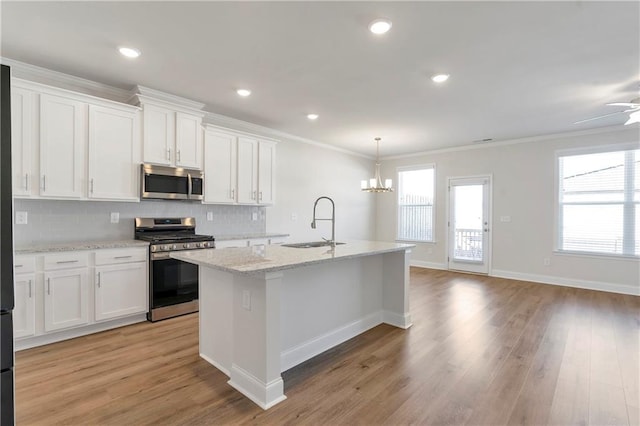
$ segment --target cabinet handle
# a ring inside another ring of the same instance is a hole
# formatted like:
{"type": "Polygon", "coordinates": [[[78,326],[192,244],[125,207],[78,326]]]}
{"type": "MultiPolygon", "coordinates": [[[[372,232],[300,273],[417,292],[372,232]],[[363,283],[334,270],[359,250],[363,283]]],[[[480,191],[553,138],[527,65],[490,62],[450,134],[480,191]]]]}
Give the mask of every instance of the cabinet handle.
{"type": "Polygon", "coordinates": [[[15,268],[20,268],[24,266],[21,264],[19,265],[15,265],[14,264],[15,268]]]}
{"type": "Polygon", "coordinates": [[[100,274],[102,273],[98,272],[97,275],[97,285],[99,289],[101,286],[101,278],[100,274]]]}
{"type": "Polygon", "coordinates": [[[92,177],[90,180],[90,193],[92,193],[93,195],[94,189],[94,180],[92,177]]]}
{"type": "Polygon", "coordinates": [[[252,200],[255,200],[256,199],[256,195],[257,191],[253,191],[252,194],[252,200]]]}
{"type": "Polygon", "coordinates": [[[44,192],[46,189],[46,175],[43,175],[42,178],[42,191],[44,192]]]}
{"type": "Polygon", "coordinates": [[[235,199],[235,189],[231,189],[231,197],[229,198],[234,199],[235,199]]]}
{"type": "Polygon", "coordinates": [[[167,160],[169,160],[170,162],[171,158],[171,149],[169,149],[171,148],[167,149],[167,160]]]}
{"type": "Polygon", "coordinates": [[[177,150],[176,155],[177,156],[176,161],[179,161],[177,162],[181,161],[181,151],[179,150],[177,150]]]}
{"type": "Polygon", "coordinates": [[[58,261],[55,263],[60,264],[64,264],[75,263],[79,261],[77,260],[70,260],[66,261],[58,261]]]}
{"type": "Polygon", "coordinates": [[[52,294],[50,292],[50,278],[47,278],[47,293],[48,295],[52,294]]]}
{"type": "Polygon", "coordinates": [[[28,191],[29,189],[29,175],[27,172],[25,175],[25,191],[28,191]]]}
{"type": "Polygon", "coordinates": [[[29,289],[29,294],[28,292],[29,296],[27,297],[32,298],[32,280],[30,280],[28,281],[29,289]]]}
{"type": "Polygon", "coordinates": [[[259,194],[259,201],[262,201],[262,191],[260,191],[259,194]]]}
{"type": "Polygon", "coordinates": [[[123,259],[130,258],[133,256],[129,255],[127,256],[115,256],[114,259],[123,259]]]}

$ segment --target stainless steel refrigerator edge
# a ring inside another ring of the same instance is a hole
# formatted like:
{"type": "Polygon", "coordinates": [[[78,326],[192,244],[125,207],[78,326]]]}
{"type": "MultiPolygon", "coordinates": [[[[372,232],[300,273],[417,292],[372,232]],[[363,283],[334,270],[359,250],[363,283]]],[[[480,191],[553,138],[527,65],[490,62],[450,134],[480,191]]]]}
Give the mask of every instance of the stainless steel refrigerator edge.
{"type": "Polygon", "coordinates": [[[0,317],[1,321],[0,336],[0,426],[11,425],[15,424],[14,407],[14,371],[13,334],[12,313],[14,306],[13,264],[12,196],[11,145],[11,108],[10,85],[10,70],[8,66],[0,65],[0,208],[0,317]]]}

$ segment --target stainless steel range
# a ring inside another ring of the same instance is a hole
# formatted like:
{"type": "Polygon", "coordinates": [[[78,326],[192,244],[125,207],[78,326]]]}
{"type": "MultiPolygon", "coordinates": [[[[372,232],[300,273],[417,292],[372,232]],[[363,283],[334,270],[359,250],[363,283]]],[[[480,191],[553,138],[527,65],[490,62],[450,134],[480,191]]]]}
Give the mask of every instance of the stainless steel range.
{"type": "Polygon", "coordinates": [[[198,266],[171,258],[170,252],[180,250],[190,250],[216,248],[213,236],[195,234],[195,218],[135,218],[135,239],[150,241],[149,258],[149,281],[150,285],[149,296],[150,311],[147,315],[148,320],[152,322],[168,318],[198,311],[198,266]]]}

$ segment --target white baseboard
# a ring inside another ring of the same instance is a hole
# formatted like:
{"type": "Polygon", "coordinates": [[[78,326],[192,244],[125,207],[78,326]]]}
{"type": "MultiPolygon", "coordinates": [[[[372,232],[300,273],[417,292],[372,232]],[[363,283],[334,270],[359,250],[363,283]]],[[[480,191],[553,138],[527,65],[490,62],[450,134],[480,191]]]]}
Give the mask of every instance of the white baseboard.
{"type": "Polygon", "coordinates": [[[219,370],[228,377],[230,377],[230,371],[225,368],[219,363],[215,361],[211,358],[201,353],[200,352],[199,356],[212,365],[217,369],[219,370]]]}
{"type": "Polygon", "coordinates": [[[383,313],[383,322],[390,325],[400,328],[404,329],[408,329],[412,325],[411,316],[409,313],[405,314],[400,314],[393,312],[384,310],[383,313]]]}
{"type": "Polygon", "coordinates": [[[274,380],[268,383],[264,383],[245,370],[232,363],[231,374],[228,384],[236,389],[263,409],[266,410],[287,398],[283,392],[283,381],[281,376],[274,380]]]}
{"type": "Polygon", "coordinates": [[[490,275],[496,277],[547,284],[601,291],[624,294],[640,296],[640,288],[617,284],[602,282],[576,279],[534,274],[530,274],[504,270],[499,270],[493,269],[490,275]]]}
{"type": "Polygon", "coordinates": [[[384,317],[382,310],[369,315],[319,336],[304,342],[294,347],[284,350],[281,354],[281,370],[285,371],[323,352],[372,328],[382,323],[384,317]]]}
{"type": "Polygon", "coordinates": [[[410,262],[410,266],[413,266],[423,268],[442,270],[446,270],[448,266],[444,263],[428,262],[416,260],[411,260],[410,262]]]}
{"type": "Polygon", "coordinates": [[[145,313],[105,322],[93,324],[46,334],[18,339],[14,343],[15,351],[18,351],[70,339],[133,324],[146,321],[146,313],[145,313]]]}

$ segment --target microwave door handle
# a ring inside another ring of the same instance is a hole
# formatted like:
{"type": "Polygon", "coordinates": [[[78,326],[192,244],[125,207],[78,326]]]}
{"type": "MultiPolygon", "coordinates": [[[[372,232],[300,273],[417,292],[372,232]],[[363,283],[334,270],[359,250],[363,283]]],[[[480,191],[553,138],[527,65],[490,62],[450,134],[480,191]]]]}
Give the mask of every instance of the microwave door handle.
{"type": "Polygon", "coordinates": [[[188,182],[188,193],[187,198],[192,198],[192,179],[191,174],[187,174],[188,182]]]}

